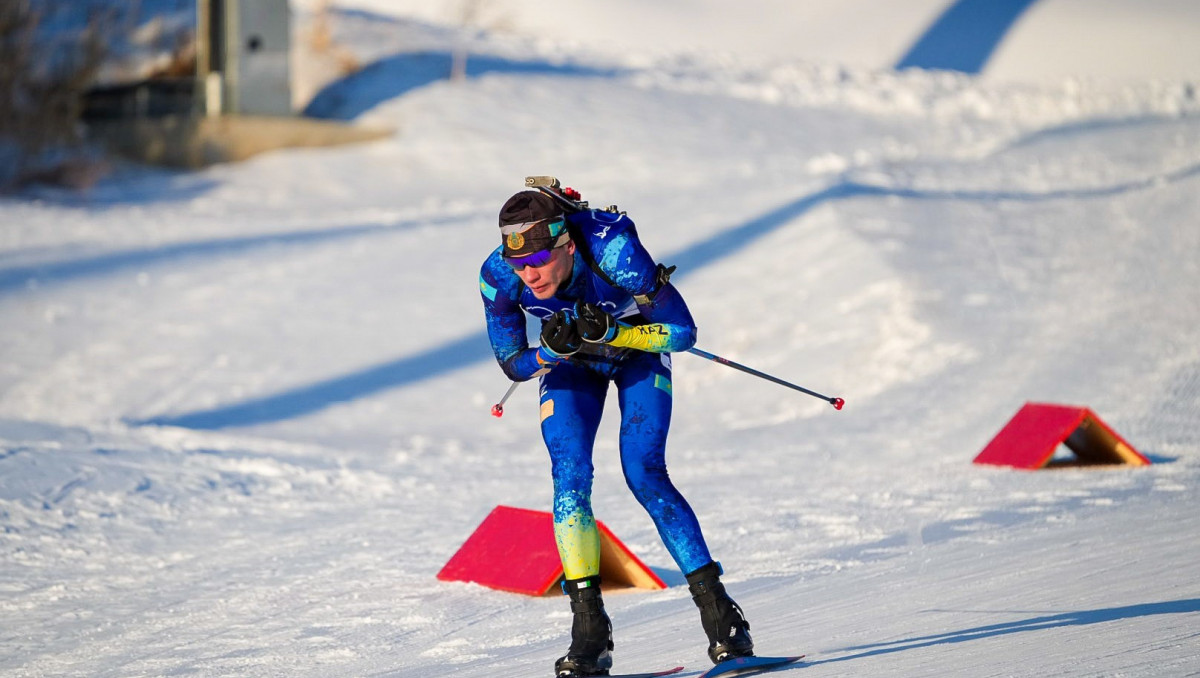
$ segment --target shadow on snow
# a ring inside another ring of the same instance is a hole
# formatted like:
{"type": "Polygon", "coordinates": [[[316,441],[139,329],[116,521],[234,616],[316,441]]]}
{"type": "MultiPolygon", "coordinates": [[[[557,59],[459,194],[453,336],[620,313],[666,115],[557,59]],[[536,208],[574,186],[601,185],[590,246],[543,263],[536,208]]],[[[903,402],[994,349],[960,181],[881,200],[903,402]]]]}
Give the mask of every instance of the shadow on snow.
{"type": "Polygon", "coordinates": [[[945,644],[951,644],[1065,627],[1086,626],[1131,619],[1171,614],[1190,614],[1200,612],[1200,599],[1186,599],[1036,616],[1017,621],[1000,623],[893,641],[845,648],[841,651],[859,651],[851,655],[806,663],[810,665],[835,663],[945,644]]]}
{"type": "Polygon", "coordinates": [[[918,68],[959,71],[970,74],[979,74],[1012,26],[1038,0],[957,0],[942,14],[895,65],[895,69],[918,68]]]}
{"type": "MultiPolygon", "coordinates": [[[[129,422],[136,425],[164,425],[209,430],[274,423],[312,413],[334,405],[454,372],[493,358],[485,331],[481,331],[447,341],[416,354],[301,387],[212,409],[129,422]]],[[[733,255],[823,204],[857,197],[898,197],[917,200],[1014,201],[1036,202],[1063,199],[1082,199],[1106,197],[1200,176],[1200,164],[1167,175],[1104,187],[1058,190],[1045,192],[928,190],[875,186],[847,180],[800,198],[661,258],[665,262],[680,266],[675,279],[685,277],[720,259],[733,255]]]]}
{"type": "Polygon", "coordinates": [[[158,247],[123,250],[62,261],[5,268],[0,268],[0,296],[47,285],[118,273],[122,271],[138,271],[148,266],[165,264],[175,260],[202,257],[223,257],[242,253],[269,246],[314,244],[402,230],[429,224],[431,219],[418,222],[404,222],[396,224],[367,224],[272,234],[221,238],[171,244],[158,247]]]}
{"type": "MultiPolygon", "coordinates": [[[[416,89],[449,78],[453,56],[447,52],[420,52],[400,54],[378,60],[351,75],[332,83],[317,93],[304,110],[304,116],[337,120],[351,120],[379,104],[416,89]]],[[[614,69],[599,69],[570,64],[555,64],[543,61],[519,61],[484,55],[472,55],[467,59],[466,74],[467,78],[475,78],[494,73],[513,73],[529,75],[612,77],[621,72],[614,69]]]]}

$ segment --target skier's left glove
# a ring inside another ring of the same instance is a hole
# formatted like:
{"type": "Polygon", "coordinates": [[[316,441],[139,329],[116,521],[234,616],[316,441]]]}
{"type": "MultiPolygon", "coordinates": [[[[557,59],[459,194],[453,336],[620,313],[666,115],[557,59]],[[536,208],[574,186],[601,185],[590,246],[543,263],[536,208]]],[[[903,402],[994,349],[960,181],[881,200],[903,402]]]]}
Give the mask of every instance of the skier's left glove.
{"type": "Polygon", "coordinates": [[[575,307],[576,327],[581,338],[585,341],[593,343],[607,343],[612,341],[617,334],[618,326],[616,319],[597,305],[591,303],[579,301],[575,307]]]}

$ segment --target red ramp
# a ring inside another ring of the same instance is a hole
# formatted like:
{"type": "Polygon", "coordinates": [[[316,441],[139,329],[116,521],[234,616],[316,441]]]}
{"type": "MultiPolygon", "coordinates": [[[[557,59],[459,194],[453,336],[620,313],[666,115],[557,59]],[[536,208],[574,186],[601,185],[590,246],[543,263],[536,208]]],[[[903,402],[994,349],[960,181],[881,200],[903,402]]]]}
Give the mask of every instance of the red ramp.
{"type": "Polygon", "coordinates": [[[1143,466],[1151,463],[1088,408],[1041,403],[1026,403],[974,460],[975,464],[998,465],[1030,470],[1051,467],[1097,465],[1124,465],[1143,466]],[[1059,444],[1063,444],[1076,455],[1074,459],[1060,461],[1052,459],[1059,444]]]}
{"type": "MultiPolygon", "coordinates": [[[[497,505],[436,576],[439,580],[473,582],[495,589],[537,596],[545,595],[561,580],[563,571],[554,537],[552,514],[546,512],[497,505]]],[[[601,540],[600,573],[605,589],[629,587],[656,590],[667,588],[666,584],[643,563],[602,522],[596,521],[601,540]]]]}

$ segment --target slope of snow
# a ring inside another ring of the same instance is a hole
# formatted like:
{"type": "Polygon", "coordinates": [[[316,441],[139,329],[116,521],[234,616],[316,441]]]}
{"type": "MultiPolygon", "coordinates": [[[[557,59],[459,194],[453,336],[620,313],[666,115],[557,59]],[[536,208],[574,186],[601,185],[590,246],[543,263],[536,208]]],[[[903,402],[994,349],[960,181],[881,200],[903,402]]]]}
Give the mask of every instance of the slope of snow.
{"type": "MultiPolygon", "coordinates": [[[[632,215],[652,253],[670,265],[699,325],[700,347],[847,400],[845,411],[692,356],[676,356],[671,475],[693,504],[763,653],[808,652],[808,676],[1177,676],[1196,671],[1200,460],[1200,233],[1200,117],[1184,84],[1037,86],[772,57],[630,54],[611,60],[568,41],[527,45],[510,36],[479,38],[483,66],[462,84],[425,74],[397,83],[404,48],[387,53],[390,29],[421,37],[423,52],[448,51],[453,32],[400,18],[343,11],[337,28],[384,62],[336,86],[357,120],[387,122],[396,137],[355,147],[282,151],[188,175],[128,167],[83,197],[45,189],[0,201],[0,674],[22,676],[544,676],[565,647],[570,612],[561,598],[532,599],[434,579],[438,570],[495,504],[546,508],[550,470],[536,425],[536,387],[519,387],[500,420],[487,414],[507,386],[487,347],[476,288],[478,265],[496,243],[495,211],[527,174],[556,173],[599,206],[615,202],[632,215]],[[1023,472],[973,466],[969,461],[1026,400],[1088,405],[1156,463],[1150,467],[1023,472]]],[[[596,443],[596,514],[673,586],[661,592],[610,595],[620,671],[685,664],[694,676],[708,664],[696,613],[650,521],[625,489],[616,457],[614,404],[596,443]]]]}
{"type": "MultiPolygon", "coordinates": [[[[1200,78],[1200,6],[1188,0],[908,0],[898,3],[857,0],[748,0],[735,3],[712,0],[662,1],[612,0],[602,3],[557,3],[532,5],[514,0],[432,3],[416,0],[345,0],[339,5],[383,14],[454,25],[464,22],[464,7],[479,6],[473,25],[495,32],[560,43],[621,58],[690,54],[713,54],[784,59],[882,70],[896,65],[953,10],[960,21],[947,27],[946,39],[980,30],[978,22],[1002,20],[1007,24],[979,34],[994,44],[964,44],[959,50],[983,50],[988,56],[980,72],[987,81],[1059,85],[1065,80],[1143,81],[1148,78],[1172,81],[1200,78]]],[[[293,0],[300,10],[315,6],[320,0],[293,0]]]]}

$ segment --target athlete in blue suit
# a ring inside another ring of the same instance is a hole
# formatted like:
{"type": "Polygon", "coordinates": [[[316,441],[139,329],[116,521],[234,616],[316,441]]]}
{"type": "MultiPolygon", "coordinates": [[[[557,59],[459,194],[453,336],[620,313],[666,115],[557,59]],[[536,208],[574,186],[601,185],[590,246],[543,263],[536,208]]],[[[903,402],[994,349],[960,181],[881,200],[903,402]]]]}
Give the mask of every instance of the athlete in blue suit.
{"type": "Polygon", "coordinates": [[[564,212],[558,201],[539,191],[523,191],[508,199],[499,215],[502,243],[481,266],[480,284],[490,342],[502,370],[514,382],[540,378],[541,431],[552,461],[554,530],[574,615],[570,650],[555,663],[558,675],[595,675],[611,668],[611,625],[603,606],[599,585],[599,535],[590,502],[593,474],[592,451],[610,381],[615,384],[622,418],[619,442],[622,467],[628,486],[652,518],[666,547],[690,584],[708,639],[711,660],[752,655],[753,645],[744,616],[720,583],[721,566],[712,560],[693,510],[668,478],[665,449],[672,404],[670,353],[690,349],[696,341],[696,326],[680,293],[669,281],[670,270],[656,264],[639,241],[633,222],[622,213],[592,210],[564,212]],[[540,345],[530,347],[526,332],[527,315],[541,320],[540,345]]]}

